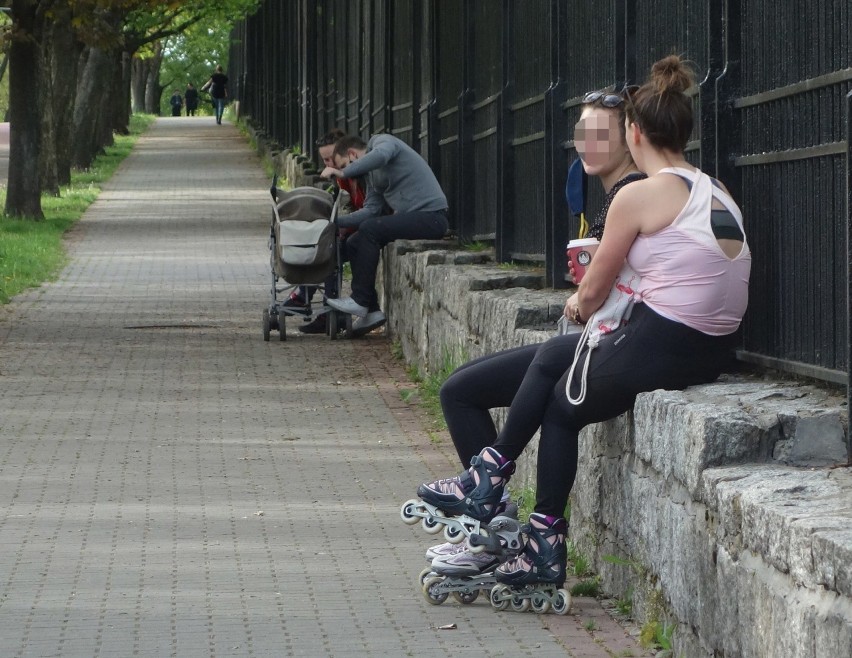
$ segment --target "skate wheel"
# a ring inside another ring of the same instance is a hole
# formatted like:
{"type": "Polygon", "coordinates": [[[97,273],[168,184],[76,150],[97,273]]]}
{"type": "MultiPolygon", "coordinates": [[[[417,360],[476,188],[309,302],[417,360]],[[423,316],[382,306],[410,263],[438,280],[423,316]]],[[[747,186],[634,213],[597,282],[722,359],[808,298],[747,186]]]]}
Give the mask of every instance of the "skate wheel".
{"type": "Polygon", "coordinates": [[[441,524],[436,520],[432,517],[424,517],[421,521],[421,525],[424,531],[430,534],[436,534],[441,532],[441,524]]]}
{"type": "Polygon", "coordinates": [[[418,583],[421,588],[423,587],[427,579],[431,576],[436,576],[435,572],[434,572],[430,566],[423,569],[418,576],[418,583]]]}
{"type": "Polygon", "coordinates": [[[460,603],[466,605],[471,604],[478,599],[479,595],[479,590],[474,590],[466,592],[455,591],[452,593],[455,600],[460,603]]]}
{"type": "Polygon", "coordinates": [[[552,607],[553,612],[559,615],[564,615],[568,613],[571,607],[572,600],[569,592],[564,589],[558,589],[556,596],[556,601],[552,607]]]}
{"type": "Polygon", "coordinates": [[[534,612],[540,614],[545,614],[551,609],[551,605],[550,601],[546,595],[536,591],[531,598],[531,607],[534,612]]]}
{"type": "Polygon", "coordinates": [[[530,609],[531,605],[530,599],[523,597],[520,595],[513,595],[511,598],[511,607],[514,612],[526,612],[530,609]]]}
{"type": "Polygon", "coordinates": [[[412,499],[404,503],[401,508],[400,513],[402,521],[408,525],[412,525],[418,522],[421,518],[414,513],[417,507],[418,501],[412,499]]]}
{"type": "Polygon", "coordinates": [[[461,543],[465,539],[465,535],[458,527],[454,526],[447,525],[444,529],[444,536],[449,543],[456,544],[461,543]]]}
{"type": "Polygon", "coordinates": [[[508,607],[511,596],[510,590],[507,586],[498,584],[491,589],[489,596],[490,603],[494,609],[500,611],[504,610],[508,607]]]}
{"type": "Polygon", "coordinates": [[[440,585],[444,581],[444,577],[436,575],[426,579],[423,585],[422,589],[424,596],[429,603],[433,605],[440,605],[445,602],[448,597],[448,592],[439,593],[435,593],[434,589],[436,585],[440,585]]]}
{"type": "Polygon", "coordinates": [[[475,545],[469,541],[468,543],[469,549],[472,554],[478,554],[486,551],[486,546],[477,544],[475,545]]]}

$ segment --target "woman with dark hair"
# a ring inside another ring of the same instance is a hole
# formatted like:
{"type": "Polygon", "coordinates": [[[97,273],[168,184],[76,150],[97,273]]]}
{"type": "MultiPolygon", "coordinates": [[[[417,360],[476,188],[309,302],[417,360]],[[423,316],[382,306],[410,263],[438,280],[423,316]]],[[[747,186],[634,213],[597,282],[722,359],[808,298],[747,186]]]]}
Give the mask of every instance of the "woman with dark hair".
{"type": "MultiPolygon", "coordinates": [[[[638,298],[628,324],[602,337],[587,372],[587,393],[583,402],[575,405],[566,396],[568,374],[581,334],[557,336],[539,347],[515,392],[504,427],[471,461],[471,468],[459,476],[423,484],[417,491],[422,500],[449,515],[464,515],[485,523],[498,513],[505,486],[514,470],[514,462],[539,429],[536,504],[525,530],[528,538],[521,554],[496,568],[496,580],[509,586],[510,593],[523,599],[538,596],[556,605],[565,578],[567,525],[563,515],[577,470],[579,431],[587,425],[617,416],[633,407],[637,393],[659,389],[679,389],[716,380],[731,353],[734,335],[746,310],[751,259],[739,209],[723,186],[689,164],[683,154],[693,123],[691,99],[684,93],[694,84],[691,70],[675,55],[654,63],[648,82],[624,95],[626,142],[636,166],[649,177],[624,187],[611,201],[601,242],[576,293],[566,301],[565,316],[582,323],[590,319],[606,300],[625,261],[642,278],[636,290],[638,298]]],[[[472,427],[466,432],[488,434],[488,427],[472,427]]],[[[497,376],[508,379],[518,375],[504,371],[497,376]]]]}
{"type": "Polygon", "coordinates": [[[212,98],[215,112],[216,123],[221,125],[224,108],[228,95],[228,78],[224,73],[222,65],[217,65],[214,72],[211,77],[201,88],[202,91],[209,91],[212,98]]]}

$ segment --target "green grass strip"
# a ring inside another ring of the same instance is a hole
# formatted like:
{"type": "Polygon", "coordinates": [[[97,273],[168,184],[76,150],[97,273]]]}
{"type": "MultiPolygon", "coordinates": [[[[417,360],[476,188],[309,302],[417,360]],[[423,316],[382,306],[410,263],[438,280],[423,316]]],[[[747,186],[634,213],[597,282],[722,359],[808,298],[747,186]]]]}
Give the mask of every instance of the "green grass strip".
{"type": "MultiPolygon", "coordinates": [[[[0,304],[6,304],[13,297],[25,289],[37,287],[46,281],[54,280],[66,263],[67,258],[63,243],[63,235],[79,219],[101,191],[100,185],[110,179],[120,164],[129,154],[138,138],[156,118],[152,115],[132,115],[129,135],[115,135],[115,145],[105,148],[105,153],[97,157],[90,170],[72,172],[71,185],[61,187],[59,198],[46,194],[41,199],[45,220],[37,221],[0,215],[0,304]]],[[[5,208],[6,192],[5,188],[0,191],[0,209],[5,208]]]]}

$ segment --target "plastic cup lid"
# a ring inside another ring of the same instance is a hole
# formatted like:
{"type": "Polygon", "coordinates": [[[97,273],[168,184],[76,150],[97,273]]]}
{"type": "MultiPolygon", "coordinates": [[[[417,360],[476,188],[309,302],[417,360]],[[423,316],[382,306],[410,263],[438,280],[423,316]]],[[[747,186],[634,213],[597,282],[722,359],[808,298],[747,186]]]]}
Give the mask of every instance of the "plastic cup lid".
{"type": "Polygon", "coordinates": [[[588,246],[595,246],[599,244],[599,240],[595,238],[585,238],[581,239],[577,239],[569,241],[568,248],[574,248],[588,246]]]}

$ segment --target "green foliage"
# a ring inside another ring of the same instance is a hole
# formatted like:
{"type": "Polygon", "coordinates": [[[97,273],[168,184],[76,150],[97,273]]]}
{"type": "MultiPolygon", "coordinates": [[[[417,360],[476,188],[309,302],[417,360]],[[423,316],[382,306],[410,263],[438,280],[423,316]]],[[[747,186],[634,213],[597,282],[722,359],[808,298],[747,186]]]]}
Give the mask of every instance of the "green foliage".
{"type": "Polygon", "coordinates": [[[591,573],[589,560],[579,552],[575,544],[571,541],[566,541],[567,558],[569,563],[571,564],[574,575],[581,578],[591,573]]]}
{"type": "Polygon", "coordinates": [[[616,601],[615,605],[619,613],[625,616],[632,616],[632,610],[633,588],[631,585],[623,596],[616,601]]]}
{"type": "Polygon", "coordinates": [[[521,488],[514,487],[510,483],[509,487],[511,497],[518,503],[518,514],[519,518],[522,522],[526,522],[533,511],[536,497],[534,488],[528,486],[521,488]]]}
{"type": "Polygon", "coordinates": [[[479,241],[472,241],[468,242],[462,242],[460,246],[463,250],[471,252],[480,252],[488,250],[492,247],[490,244],[479,241]]]}
{"type": "MultiPolygon", "coordinates": [[[[439,394],[440,388],[449,375],[460,365],[467,360],[466,354],[462,356],[461,360],[454,358],[449,352],[445,352],[442,359],[441,366],[434,372],[421,373],[414,365],[406,367],[407,374],[413,383],[417,384],[417,392],[403,389],[400,394],[405,402],[412,402],[416,399],[420,406],[426,410],[431,421],[433,431],[441,431],[446,430],[446,424],[441,407],[439,394]]],[[[396,351],[401,359],[401,348],[397,348],[396,351]]]]}
{"type": "MultiPolygon", "coordinates": [[[[133,30],[140,34],[151,34],[163,29],[175,31],[163,43],[163,60],[160,69],[160,83],[166,91],[161,100],[161,114],[170,115],[168,100],[173,89],[178,88],[183,97],[187,82],[191,82],[199,91],[199,114],[213,114],[209,94],[200,91],[201,86],[208,80],[218,64],[227,70],[229,49],[232,43],[231,34],[235,22],[254,12],[260,0],[192,0],[181,4],[172,14],[164,10],[159,12],[140,13],[134,16],[133,30]]],[[[144,57],[150,53],[143,50],[140,54],[144,57]]]]}
{"type": "Polygon", "coordinates": [[[590,633],[595,631],[598,630],[597,623],[593,620],[589,620],[584,624],[584,628],[590,633]]]}
{"type": "Polygon", "coordinates": [[[600,592],[600,579],[597,577],[580,581],[571,588],[570,592],[572,596],[591,597],[597,597],[600,592]]]}
{"type": "Polygon", "coordinates": [[[672,647],[672,640],[676,625],[664,621],[652,620],[644,625],[640,632],[640,643],[643,648],[658,650],[671,651],[672,647]]]}
{"type": "MultiPolygon", "coordinates": [[[[97,197],[101,189],[97,186],[111,177],[121,160],[130,152],[135,141],[150,123],[154,117],[133,115],[128,136],[115,135],[115,146],[110,147],[104,155],[98,157],[92,167],[86,171],[72,173],[72,181],[70,185],[61,188],[59,197],[44,194],[41,203],[45,217],[43,221],[4,217],[0,217],[0,303],[5,304],[14,296],[27,288],[36,287],[45,281],[54,279],[66,262],[62,239],[63,235],[82,215],[85,210],[97,197]]],[[[0,193],[0,207],[5,207],[6,193],[4,189],[0,193]]]]}

